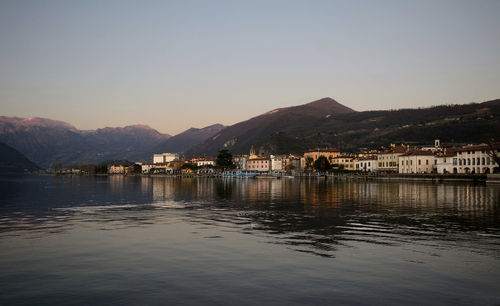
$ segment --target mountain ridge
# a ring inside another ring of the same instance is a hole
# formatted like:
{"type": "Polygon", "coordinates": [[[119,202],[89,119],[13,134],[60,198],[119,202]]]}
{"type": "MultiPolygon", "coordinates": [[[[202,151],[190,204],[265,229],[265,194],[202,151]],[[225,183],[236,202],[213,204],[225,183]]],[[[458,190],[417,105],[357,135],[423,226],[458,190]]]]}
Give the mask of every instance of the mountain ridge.
{"type": "Polygon", "coordinates": [[[201,128],[196,128],[192,127],[174,136],[173,136],[154,147],[154,151],[157,153],[165,152],[176,153],[180,154],[194,146],[204,141],[208,138],[214,135],[224,128],[226,126],[219,124],[215,124],[201,128]]]}
{"type": "Polygon", "coordinates": [[[227,127],[210,139],[186,152],[188,156],[204,154],[215,155],[219,149],[228,149],[235,154],[247,153],[252,144],[260,154],[273,154],[301,153],[308,149],[318,147],[336,147],[343,150],[352,151],[366,147],[374,148],[396,142],[429,143],[438,138],[445,142],[475,142],[486,141],[489,136],[500,139],[500,99],[483,102],[458,105],[443,105],[426,108],[368,111],[355,111],[330,98],[324,98],[306,104],[273,110],[227,127]]]}
{"type": "Polygon", "coordinates": [[[20,152],[4,143],[0,141],[0,174],[7,174],[18,173],[31,172],[36,171],[41,169],[40,167],[31,161],[20,152]]]}

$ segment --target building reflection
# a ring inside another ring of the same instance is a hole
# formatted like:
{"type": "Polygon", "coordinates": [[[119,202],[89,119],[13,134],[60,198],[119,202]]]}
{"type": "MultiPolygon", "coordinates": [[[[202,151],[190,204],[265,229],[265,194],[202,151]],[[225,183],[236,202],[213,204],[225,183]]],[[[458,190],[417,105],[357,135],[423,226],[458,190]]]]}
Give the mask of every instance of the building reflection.
{"type": "Polygon", "coordinates": [[[4,218],[0,225],[0,232],[7,232],[22,228],[55,230],[53,224],[63,224],[58,230],[71,228],[71,221],[77,219],[106,223],[119,221],[127,226],[142,225],[157,222],[163,222],[171,216],[168,205],[150,205],[156,202],[169,201],[183,203],[196,202],[199,210],[179,213],[194,223],[209,223],[215,226],[229,226],[248,233],[271,235],[281,242],[296,246],[302,246],[322,252],[333,252],[338,244],[348,241],[365,241],[377,243],[394,243],[416,238],[433,239],[436,232],[447,233],[467,233],[478,231],[500,236],[498,225],[500,221],[500,186],[465,184],[441,184],[408,182],[350,181],[326,179],[232,179],[110,176],[99,178],[43,178],[39,180],[51,180],[52,189],[36,181],[31,184],[24,184],[22,189],[12,187],[3,190],[4,218]],[[19,203],[26,203],[22,214],[18,214],[19,203]]]}

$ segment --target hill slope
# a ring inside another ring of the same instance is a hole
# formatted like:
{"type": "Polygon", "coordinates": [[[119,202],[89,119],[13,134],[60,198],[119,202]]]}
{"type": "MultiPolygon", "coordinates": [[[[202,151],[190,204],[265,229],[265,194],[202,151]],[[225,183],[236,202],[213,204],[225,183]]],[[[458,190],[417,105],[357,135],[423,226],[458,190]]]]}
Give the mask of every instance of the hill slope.
{"type": "Polygon", "coordinates": [[[36,171],[41,168],[28,159],[21,153],[13,148],[5,144],[0,142],[0,173],[19,173],[36,171]]]}
{"type": "Polygon", "coordinates": [[[220,124],[215,124],[202,128],[191,128],[181,133],[171,137],[166,140],[162,142],[153,149],[155,153],[169,152],[172,153],[182,153],[194,146],[201,143],[221,130],[226,127],[220,124]]]}
{"type": "Polygon", "coordinates": [[[374,148],[391,143],[431,144],[434,139],[440,139],[444,143],[466,143],[487,141],[492,138],[500,139],[500,100],[462,105],[448,105],[419,109],[406,109],[386,111],[374,111],[356,112],[328,98],[296,107],[275,110],[262,115],[226,128],[210,139],[188,151],[189,154],[216,154],[217,150],[224,148],[230,149],[234,154],[247,153],[252,144],[262,154],[271,154],[301,153],[308,149],[318,147],[335,147],[347,151],[354,151],[364,147],[374,148]]]}
{"type": "MultiPolygon", "coordinates": [[[[328,116],[332,116],[356,113],[355,111],[341,104],[330,98],[325,98],[302,105],[276,109],[261,115],[236,124],[226,128],[201,144],[187,151],[185,155],[200,155],[204,154],[215,155],[220,148],[227,148],[236,153],[240,153],[247,152],[251,145],[262,145],[264,140],[274,134],[294,126],[304,125],[312,125],[319,120],[328,116]]],[[[290,149],[295,145],[289,142],[290,149]]]]}

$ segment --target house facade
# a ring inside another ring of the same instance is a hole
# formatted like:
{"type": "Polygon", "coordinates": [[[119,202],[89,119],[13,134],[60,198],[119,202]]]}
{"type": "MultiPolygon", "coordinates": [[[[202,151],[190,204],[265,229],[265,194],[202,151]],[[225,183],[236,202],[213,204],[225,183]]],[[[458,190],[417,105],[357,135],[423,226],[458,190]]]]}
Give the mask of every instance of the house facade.
{"type": "Polygon", "coordinates": [[[359,157],[354,160],[355,166],[355,170],[365,172],[373,172],[378,170],[378,167],[377,156],[371,155],[373,156],[367,156],[359,157]]]}
{"type": "Polygon", "coordinates": [[[250,157],[247,155],[234,155],[232,161],[233,159],[233,164],[235,165],[237,169],[242,170],[246,170],[248,157],[250,157]]]}
{"type": "Polygon", "coordinates": [[[340,155],[340,151],[336,149],[331,148],[328,148],[324,149],[318,149],[310,150],[305,152],[303,158],[307,161],[308,158],[312,158],[312,162],[314,163],[320,156],[323,156],[327,158],[330,163],[331,163],[334,158],[340,155]]]}
{"type": "Polygon", "coordinates": [[[498,154],[500,148],[500,144],[496,144],[491,147],[488,145],[484,145],[468,146],[457,149],[453,158],[453,164],[452,173],[468,174],[491,173],[495,173],[495,168],[499,167],[489,153],[490,152],[498,154]]]}
{"type": "Polygon", "coordinates": [[[270,166],[272,171],[276,171],[280,172],[284,170],[283,165],[283,157],[281,156],[270,155],[270,166]]]}
{"type": "Polygon", "coordinates": [[[208,166],[215,166],[215,159],[203,158],[204,159],[199,159],[196,161],[196,165],[199,167],[208,166]]]}
{"type": "Polygon", "coordinates": [[[340,155],[332,159],[331,163],[333,167],[339,169],[352,171],[356,169],[355,164],[355,156],[351,155],[340,155]]]}
{"type": "Polygon", "coordinates": [[[398,172],[399,167],[398,166],[399,156],[403,155],[407,151],[407,147],[402,145],[400,146],[396,146],[391,144],[391,147],[387,149],[381,151],[377,156],[378,170],[386,172],[398,172]]]}
{"type": "Polygon", "coordinates": [[[413,150],[399,156],[399,161],[398,172],[402,174],[427,173],[431,173],[435,170],[436,160],[434,154],[434,152],[425,150],[413,150]]]}
{"type": "Polygon", "coordinates": [[[270,170],[271,160],[268,158],[253,158],[255,159],[251,159],[247,160],[246,170],[249,171],[267,172],[270,170]]]}
{"type": "Polygon", "coordinates": [[[179,155],[175,153],[163,153],[159,154],[154,154],[153,157],[153,163],[164,163],[169,162],[174,160],[179,159],[179,155]]]}
{"type": "Polygon", "coordinates": [[[125,172],[125,166],[121,165],[110,165],[108,169],[108,173],[113,174],[124,174],[125,172]]]}

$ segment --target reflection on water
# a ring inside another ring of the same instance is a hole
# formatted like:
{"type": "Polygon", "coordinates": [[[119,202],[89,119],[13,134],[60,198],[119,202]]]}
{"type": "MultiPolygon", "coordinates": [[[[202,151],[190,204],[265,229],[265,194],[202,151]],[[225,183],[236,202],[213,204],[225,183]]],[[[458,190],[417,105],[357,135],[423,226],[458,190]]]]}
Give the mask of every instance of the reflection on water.
{"type": "MultiPolygon", "coordinates": [[[[215,292],[200,294],[199,300],[186,300],[194,287],[201,286],[200,281],[214,278],[240,289],[245,286],[236,275],[255,272],[258,266],[266,267],[261,273],[273,271],[284,278],[268,283],[272,287],[286,284],[304,288],[291,295],[288,302],[303,304],[302,295],[318,290],[315,304],[333,292],[350,295],[343,302],[369,304],[375,293],[382,294],[381,283],[398,289],[402,293],[382,301],[391,303],[413,302],[407,298],[416,287],[426,292],[429,299],[436,298],[425,283],[430,277],[454,287],[457,277],[477,292],[477,284],[481,283],[482,296],[446,296],[441,302],[469,303],[474,302],[499,302],[497,282],[483,284],[488,280],[500,277],[500,186],[456,184],[405,183],[325,180],[265,179],[260,180],[167,178],[111,176],[97,178],[41,177],[0,178],[0,247],[7,251],[0,259],[0,267],[10,271],[10,276],[45,275],[42,268],[29,263],[39,257],[54,256],[62,260],[92,260],[106,256],[110,245],[122,251],[114,262],[117,270],[130,269],[134,273],[143,273],[147,264],[134,262],[138,253],[170,271],[177,269],[182,278],[197,265],[193,262],[200,259],[208,264],[201,269],[206,274],[199,279],[187,281],[186,297],[178,287],[179,301],[206,302],[209,296],[214,304],[227,301],[240,302],[242,291],[231,300],[226,293],[218,299],[213,296],[215,292]],[[309,277],[342,283],[336,291],[322,283],[313,288],[303,282],[309,277]],[[422,283],[402,288],[398,282],[406,279],[400,269],[409,269],[422,283]],[[225,272],[213,265],[220,260],[219,250],[225,250],[224,258],[235,265],[225,272]],[[12,259],[12,255],[19,255],[19,260],[34,266],[27,275],[13,268],[21,264],[12,259]],[[449,265],[463,265],[470,262],[477,262],[470,269],[456,272],[449,265]],[[356,285],[362,285],[374,292],[356,293],[359,300],[352,300],[356,285]],[[32,252],[26,252],[27,245],[24,241],[38,241],[42,243],[32,252]],[[282,262],[276,264],[273,253],[278,254],[282,262]],[[303,270],[304,263],[312,269],[309,273],[303,270]],[[276,271],[278,266],[289,272],[276,271]],[[226,273],[237,273],[229,277],[226,273]]],[[[0,277],[0,285],[11,290],[6,302],[16,301],[21,293],[11,286],[5,278],[0,277]]],[[[142,281],[154,287],[153,280],[171,284],[166,275],[158,276],[146,273],[142,281]]],[[[282,295],[266,292],[269,302],[285,302],[282,295]]],[[[46,292],[33,293],[33,297],[46,296],[64,285],[55,285],[46,292]]],[[[82,304],[93,300],[84,298],[80,294],[82,304]]],[[[47,265],[56,267],[60,264],[47,261],[47,265]]],[[[94,262],[85,269],[91,269],[99,263],[94,262]]],[[[97,272],[92,278],[105,277],[97,272]]]]}

